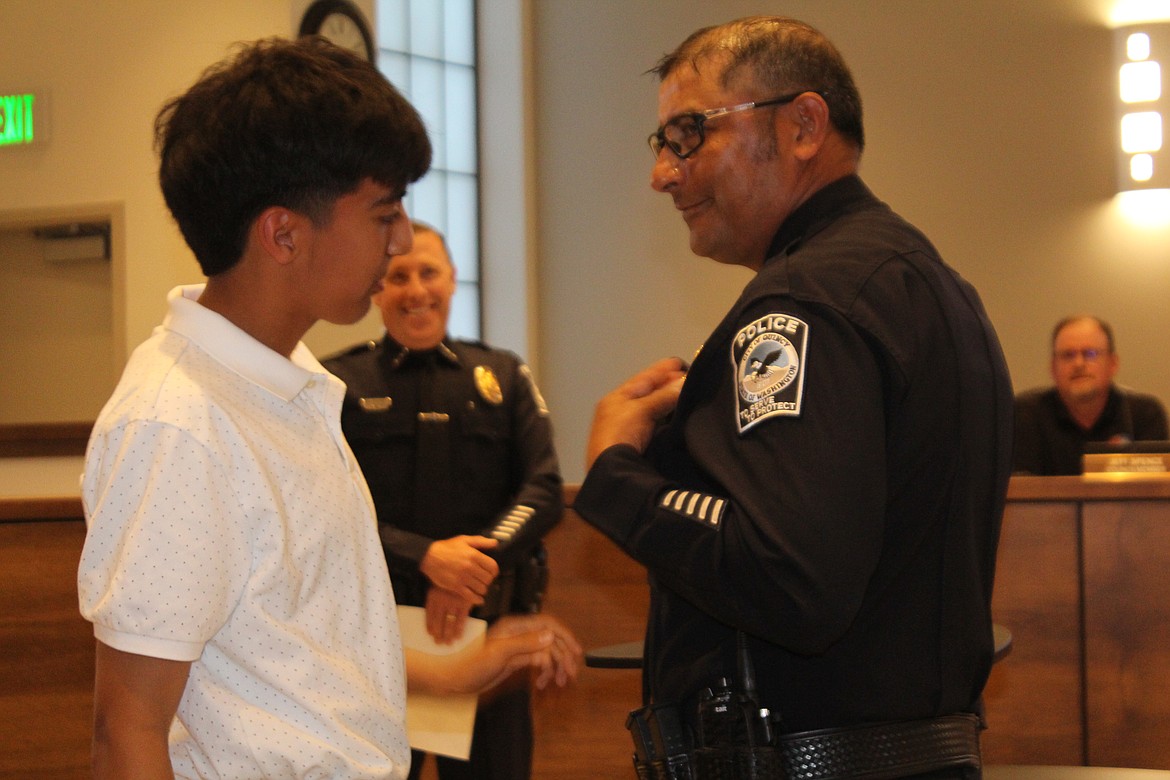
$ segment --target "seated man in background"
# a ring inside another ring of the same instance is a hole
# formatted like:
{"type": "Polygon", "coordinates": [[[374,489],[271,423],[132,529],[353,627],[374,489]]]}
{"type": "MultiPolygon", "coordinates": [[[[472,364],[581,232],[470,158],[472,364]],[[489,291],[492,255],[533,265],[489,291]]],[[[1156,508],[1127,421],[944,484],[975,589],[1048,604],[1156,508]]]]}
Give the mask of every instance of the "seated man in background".
{"type": "MultiPolygon", "coordinates": [[[[476,342],[453,340],[446,335],[451,302],[455,289],[455,269],[443,237],[431,227],[415,221],[414,249],[391,260],[381,290],[372,297],[382,314],[387,336],[324,361],[324,365],[347,384],[341,427],[369,483],[397,603],[425,607],[428,632],[444,644],[461,636],[468,614],[493,622],[504,614],[539,612],[546,573],[542,537],[560,521],[564,499],[549,415],[528,367],[515,354],[476,342]]],[[[480,703],[469,762],[439,757],[439,776],[445,780],[467,777],[519,780],[530,777],[533,731],[528,688],[521,685],[505,687],[480,703]]],[[[410,777],[418,777],[425,755],[416,751],[410,777]]]]}
{"type": "Polygon", "coordinates": [[[1054,387],[1029,390],[1016,397],[1014,472],[1036,475],[1076,475],[1082,472],[1082,457],[1087,442],[1107,442],[1119,444],[1142,440],[1163,440],[1168,438],[1166,411],[1160,401],[1153,396],[1118,387],[1112,382],[1120,366],[1112,329],[1108,323],[1094,316],[1080,315],[1063,319],[1054,328],[1052,338],[1051,372],[1054,387]]]}

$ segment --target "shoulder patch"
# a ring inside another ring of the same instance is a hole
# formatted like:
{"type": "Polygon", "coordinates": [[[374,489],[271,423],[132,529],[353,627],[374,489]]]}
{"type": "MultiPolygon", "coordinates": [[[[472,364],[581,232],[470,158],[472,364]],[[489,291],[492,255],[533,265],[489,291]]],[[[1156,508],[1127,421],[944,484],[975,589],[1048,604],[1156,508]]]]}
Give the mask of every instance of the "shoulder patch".
{"type": "Polygon", "coordinates": [[[740,435],[761,421],[778,416],[800,416],[804,379],[807,368],[805,360],[809,327],[804,321],[780,312],[761,317],[743,328],[736,334],[731,347],[731,359],[737,391],[737,424],[740,435]]]}
{"type": "Polygon", "coordinates": [[[521,363],[519,367],[519,372],[529,385],[539,417],[548,417],[549,411],[541,393],[537,386],[532,372],[527,364],[521,363]]]}

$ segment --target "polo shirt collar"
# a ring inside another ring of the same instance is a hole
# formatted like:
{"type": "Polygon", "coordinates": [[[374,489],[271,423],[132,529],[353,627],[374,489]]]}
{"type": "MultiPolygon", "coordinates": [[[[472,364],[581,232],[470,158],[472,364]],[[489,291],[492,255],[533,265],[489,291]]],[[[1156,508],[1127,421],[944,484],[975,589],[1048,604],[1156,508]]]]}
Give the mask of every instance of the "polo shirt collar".
{"type": "Polygon", "coordinates": [[[206,285],[200,284],[176,287],[168,295],[169,311],[161,327],[183,336],[197,345],[214,359],[241,376],[287,401],[291,401],[318,375],[329,375],[303,343],[299,341],[288,359],[260,342],[218,313],[196,302],[206,285]]]}

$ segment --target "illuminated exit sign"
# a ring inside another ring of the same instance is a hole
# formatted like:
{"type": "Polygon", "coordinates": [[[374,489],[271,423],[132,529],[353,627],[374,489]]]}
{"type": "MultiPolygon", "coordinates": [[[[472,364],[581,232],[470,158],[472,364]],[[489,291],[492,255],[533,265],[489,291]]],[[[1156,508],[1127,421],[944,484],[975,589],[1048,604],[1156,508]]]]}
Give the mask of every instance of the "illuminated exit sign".
{"type": "Polygon", "coordinates": [[[39,129],[34,120],[36,102],[36,94],[16,94],[0,95],[0,146],[7,147],[31,144],[38,138],[37,133],[39,129]]]}

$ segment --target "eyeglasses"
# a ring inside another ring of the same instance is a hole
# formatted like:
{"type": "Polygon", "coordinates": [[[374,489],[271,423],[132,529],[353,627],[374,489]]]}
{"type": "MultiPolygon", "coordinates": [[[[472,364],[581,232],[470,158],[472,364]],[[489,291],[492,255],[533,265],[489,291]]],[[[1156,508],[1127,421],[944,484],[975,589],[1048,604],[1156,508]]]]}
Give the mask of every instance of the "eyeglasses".
{"type": "Polygon", "coordinates": [[[802,91],[764,101],[748,102],[728,107],[710,109],[700,112],[679,115],[671,119],[648,137],[648,143],[653,154],[657,159],[663,147],[668,147],[679,159],[686,159],[695,153],[703,144],[705,140],[704,124],[707,120],[738,112],[764,107],[789,103],[809,90],[802,91]]]}
{"type": "Polygon", "coordinates": [[[1109,349],[1068,349],[1057,352],[1055,356],[1059,361],[1072,364],[1079,356],[1086,362],[1092,363],[1109,353],[1109,349]]]}

